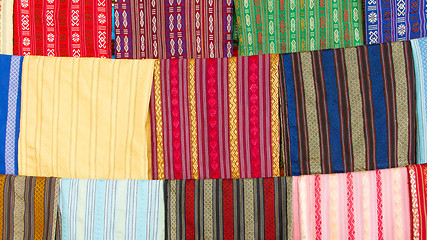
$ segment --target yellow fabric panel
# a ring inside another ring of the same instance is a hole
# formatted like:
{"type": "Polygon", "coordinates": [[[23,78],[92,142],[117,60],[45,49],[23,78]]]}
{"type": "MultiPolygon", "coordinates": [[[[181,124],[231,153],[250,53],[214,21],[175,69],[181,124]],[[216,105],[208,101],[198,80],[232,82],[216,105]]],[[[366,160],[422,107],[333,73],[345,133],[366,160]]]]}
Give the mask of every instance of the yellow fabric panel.
{"type": "Polygon", "coordinates": [[[19,142],[19,175],[50,176],[67,178],[130,179],[149,179],[149,159],[147,146],[150,145],[146,127],[153,74],[154,60],[118,60],[94,58],[56,58],[37,56],[26,56],[23,61],[21,126],[19,142]]]}

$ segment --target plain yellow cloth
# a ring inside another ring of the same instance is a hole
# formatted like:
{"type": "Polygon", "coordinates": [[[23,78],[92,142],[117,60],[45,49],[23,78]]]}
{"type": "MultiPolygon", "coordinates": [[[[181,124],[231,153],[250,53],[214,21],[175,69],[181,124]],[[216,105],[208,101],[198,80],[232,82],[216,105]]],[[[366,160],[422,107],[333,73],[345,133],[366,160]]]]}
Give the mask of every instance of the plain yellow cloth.
{"type": "Polygon", "coordinates": [[[26,56],[23,63],[22,78],[22,100],[21,125],[19,141],[19,175],[50,176],[69,178],[128,179],[149,179],[150,166],[147,147],[150,142],[148,111],[153,76],[154,60],[118,60],[94,58],[58,58],[38,56],[26,56]]]}

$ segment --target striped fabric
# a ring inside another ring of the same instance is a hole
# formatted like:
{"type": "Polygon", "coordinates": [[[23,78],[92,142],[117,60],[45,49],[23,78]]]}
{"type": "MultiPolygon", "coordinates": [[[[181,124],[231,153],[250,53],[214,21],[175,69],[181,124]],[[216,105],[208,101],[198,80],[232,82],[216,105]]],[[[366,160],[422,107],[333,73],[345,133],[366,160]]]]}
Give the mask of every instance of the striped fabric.
{"type": "Polygon", "coordinates": [[[365,6],[365,26],[366,40],[367,44],[372,44],[405,40],[414,39],[426,36],[427,26],[426,22],[427,18],[427,2],[424,0],[389,0],[385,1],[375,0],[367,0],[365,6]]]}
{"type": "Polygon", "coordinates": [[[292,178],[264,178],[262,179],[192,180],[166,180],[166,187],[166,227],[167,239],[291,239],[292,235],[292,178]]]}
{"type": "Polygon", "coordinates": [[[23,58],[18,56],[0,55],[0,174],[18,174],[18,140],[20,124],[21,92],[21,71],[23,58]]]}
{"type": "Polygon", "coordinates": [[[126,239],[140,240],[143,239],[165,239],[165,219],[163,181],[135,180],[98,180],[76,179],[60,179],[60,193],[59,208],[61,213],[62,223],[62,238],[71,240],[74,239],[91,239],[95,240],[126,239]]]}
{"type": "Polygon", "coordinates": [[[7,175],[0,175],[0,233],[1,239],[55,239],[57,224],[57,215],[59,187],[58,180],[55,178],[30,177],[7,175]]]}
{"type": "Polygon", "coordinates": [[[148,58],[155,59],[178,58],[208,58],[231,57],[233,52],[232,31],[233,33],[233,5],[232,0],[146,0],[142,1],[134,0],[115,0],[115,22],[116,58],[131,58],[135,59],[148,58]]]}
{"type": "Polygon", "coordinates": [[[361,0],[309,0],[234,0],[235,5],[236,19],[239,37],[239,55],[244,56],[261,54],[266,53],[281,53],[300,52],[345,47],[358,46],[363,44],[363,30],[362,7],[361,0]]]}
{"type": "Polygon", "coordinates": [[[410,192],[410,205],[411,221],[412,239],[417,240],[427,240],[427,164],[423,164],[421,165],[410,165],[406,168],[408,169],[410,192]]]}
{"type": "Polygon", "coordinates": [[[418,134],[417,137],[417,163],[427,163],[427,38],[423,38],[419,39],[411,40],[411,43],[413,50],[414,63],[416,76],[416,105],[418,134]]]}
{"type": "Polygon", "coordinates": [[[298,190],[294,190],[298,200],[293,202],[298,210],[294,214],[294,232],[293,239],[384,239],[388,240],[411,239],[410,221],[408,176],[406,168],[389,169],[354,173],[301,176],[294,178],[295,186],[298,190]]]}
{"type": "Polygon", "coordinates": [[[154,60],[126,60],[91,58],[56,58],[36,56],[28,56],[24,58],[22,78],[22,106],[21,129],[19,141],[19,175],[50,176],[76,178],[121,179],[149,179],[150,165],[147,148],[150,141],[150,126],[147,120],[154,65],[154,60]]]}
{"type": "Polygon", "coordinates": [[[0,3],[0,54],[13,54],[13,14],[14,0],[1,0],[0,3]]]}
{"type": "Polygon", "coordinates": [[[279,143],[280,131],[278,95],[279,85],[278,79],[279,55],[262,55],[260,56],[213,59],[185,59],[161,60],[155,68],[153,91],[151,96],[152,152],[152,173],[153,179],[178,179],[243,178],[275,177],[280,176],[279,161],[279,143]]]}
{"type": "Polygon", "coordinates": [[[402,167],[415,162],[416,134],[415,75],[411,44],[407,42],[397,42],[378,45],[364,46],[353,48],[329,50],[282,55],[282,103],[281,107],[282,119],[282,155],[288,175],[335,173],[402,167]]]}

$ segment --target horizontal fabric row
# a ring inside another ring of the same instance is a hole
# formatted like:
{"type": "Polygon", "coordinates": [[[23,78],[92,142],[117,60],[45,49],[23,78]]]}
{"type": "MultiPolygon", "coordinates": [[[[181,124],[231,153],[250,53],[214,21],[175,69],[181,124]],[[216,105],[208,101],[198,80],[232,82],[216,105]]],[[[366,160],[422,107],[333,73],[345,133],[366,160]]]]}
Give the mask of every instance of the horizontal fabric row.
{"type": "Polygon", "coordinates": [[[1,56],[1,87],[0,136],[0,173],[55,177],[113,179],[167,179],[254,178],[362,171],[404,166],[415,163],[417,156],[422,162],[424,151],[423,113],[421,106],[425,100],[423,92],[415,93],[415,85],[423,82],[423,58],[413,57],[413,45],[416,53],[426,49],[422,44],[426,39],[407,41],[351,48],[287,54],[208,59],[122,60],[87,58],[56,58],[37,56],[1,56]],[[417,117],[419,125],[417,141],[417,117]]]}
{"type": "Polygon", "coordinates": [[[239,55],[245,56],[258,54],[300,52],[336,48],[358,46],[364,43],[371,44],[426,37],[426,4],[424,0],[366,1],[364,10],[362,0],[324,0],[320,1],[290,0],[275,1],[271,0],[202,0],[192,1],[170,0],[137,1],[133,0],[115,1],[113,17],[111,11],[111,2],[104,0],[91,1],[87,0],[52,1],[48,0],[2,0],[0,17],[1,33],[0,53],[22,55],[70,56],[79,57],[111,57],[110,40],[112,29],[111,23],[113,18],[115,33],[115,50],[117,58],[160,58],[210,58],[231,57],[233,53],[233,35],[237,36],[239,55]]]}
{"type": "Polygon", "coordinates": [[[106,180],[64,179],[0,175],[0,215],[3,219],[0,228],[0,234],[6,239],[22,239],[32,235],[37,239],[139,239],[336,239],[340,238],[361,239],[421,239],[427,239],[426,204],[427,165],[411,165],[406,168],[399,168],[353,173],[319,175],[279,178],[208,180],[106,180]]]}

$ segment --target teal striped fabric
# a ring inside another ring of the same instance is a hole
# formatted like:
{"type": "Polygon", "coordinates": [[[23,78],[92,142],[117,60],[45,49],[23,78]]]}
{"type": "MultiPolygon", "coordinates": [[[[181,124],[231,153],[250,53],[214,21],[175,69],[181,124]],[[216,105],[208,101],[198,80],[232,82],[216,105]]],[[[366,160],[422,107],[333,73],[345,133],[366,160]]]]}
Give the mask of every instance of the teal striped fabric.
{"type": "Polygon", "coordinates": [[[60,179],[60,197],[59,201],[62,224],[62,239],[101,239],[105,240],[110,239],[165,239],[165,219],[163,181],[137,180],[98,180],[76,179],[60,179]]]}

